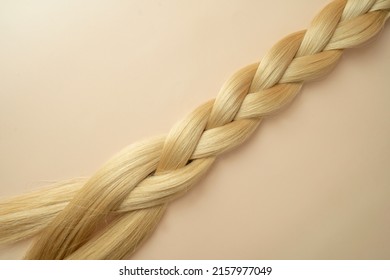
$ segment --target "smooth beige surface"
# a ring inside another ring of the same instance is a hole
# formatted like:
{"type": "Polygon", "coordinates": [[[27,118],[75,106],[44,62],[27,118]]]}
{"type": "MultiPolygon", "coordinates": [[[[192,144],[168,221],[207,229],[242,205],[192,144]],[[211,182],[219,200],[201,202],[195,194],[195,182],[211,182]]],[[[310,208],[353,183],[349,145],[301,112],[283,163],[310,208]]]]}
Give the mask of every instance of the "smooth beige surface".
{"type": "MultiPolygon", "coordinates": [[[[312,18],[328,1],[324,0],[228,1],[0,1],[0,196],[8,196],[25,192],[50,181],[90,175],[107,159],[128,144],[147,137],[167,132],[173,124],[203,102],[214,97],[225,80],[241,67],[259,60],[272,45],[289,33],[307,28],[312,18]]],[[[388,22],[383,32],[370,45],[347,51],[338,67],[325,79],[306,85],[302,92],[288,109],[264,121],[253,137],[239,148],[222,156],[203,180],[184,197],[171,204],[158,229],[134,257],[141,259],[390,259],[390,81],[390,28],[388,22]]],[[[0,248],[0,259],[21,258],[27,247],[27,242],[0,248]]]]}

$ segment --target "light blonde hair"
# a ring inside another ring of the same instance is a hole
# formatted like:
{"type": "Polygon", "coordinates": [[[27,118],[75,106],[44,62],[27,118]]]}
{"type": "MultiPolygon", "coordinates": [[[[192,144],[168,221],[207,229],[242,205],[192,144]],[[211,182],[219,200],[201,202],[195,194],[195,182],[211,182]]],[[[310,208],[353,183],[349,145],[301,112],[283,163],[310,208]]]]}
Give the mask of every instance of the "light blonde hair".
{"type": "Polygon", "coordinates": [[[379,32],[389,17],[390,0],[335,0],[325,7],[314,19],[308,30],[299,31],[286,37],[273,46],[260,62],[248,66],[235,73],[223,86],[216,98],[203,104],[174,126],[167,135],[153,138],[130,145],[111,159],[89,178],[82,178],[61,182],[40,190],[0,202],[0,243],[13,242],[38,235],[36,241],[26,255],[26,259],[121,259],[131,255],[154,229],[165,210],[168,203],[188,191],[207,171],[218,155],[239,145],[251,135],[264,117],[280,110],[290,103],[300,90],[304,82],[319,78],[330,72],[340,58],[344,49],[354,47],[366,42],[379,32]]]}

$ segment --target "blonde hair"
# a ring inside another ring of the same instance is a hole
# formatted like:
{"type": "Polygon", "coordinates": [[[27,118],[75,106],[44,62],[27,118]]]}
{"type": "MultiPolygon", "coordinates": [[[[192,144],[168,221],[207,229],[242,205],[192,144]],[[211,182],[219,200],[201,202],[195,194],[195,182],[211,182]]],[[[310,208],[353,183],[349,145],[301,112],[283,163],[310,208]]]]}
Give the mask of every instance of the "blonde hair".
{"type": "Polygon", "coordinates": [[[340,58],[344,49],[354,47],[366,42],[379,32],[389,17],[390,0],[335,0],[325,7],[314,19],[308,30],[299,31],[286,37],[273,46],[260,62],[248,66],[238,71],[224,84],[216,98],[200,106],[173,127],[167,135],[153,138],[130,145],[111,159],[89,178],[82,178],[61,182],[40,190],[0,202],[0,243],[13,242],[37,235],[37,239],[26,255],[26,259],[120,259],[130,256],[156,227],[169,202],[188,191],[207,171],[218,155],[239,145],[251,135],[264,117],[280,110],[290,103],[300,90],[304,82],[319,78],[330,72],[340,58]]]}

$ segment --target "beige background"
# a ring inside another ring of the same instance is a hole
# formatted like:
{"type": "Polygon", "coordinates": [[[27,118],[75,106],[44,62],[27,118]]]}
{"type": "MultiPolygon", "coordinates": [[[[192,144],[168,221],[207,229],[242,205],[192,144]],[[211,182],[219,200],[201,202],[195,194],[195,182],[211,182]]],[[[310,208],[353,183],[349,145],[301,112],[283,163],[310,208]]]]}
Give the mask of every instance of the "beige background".
{"type": "MultiPolygon", "coordinates": [[[[0,8],[0,196],[19,194],[41,185],[47,180],[56,180],[91,174],[112,155],[128,144],[146,137],[168,132],[173,123],[203,102],[215,96],[223,82],[240,67],[259,60],[273,44],[287,34],[307,27],[313,17],[328,1],[324,0],[226,1],[85,1],[21,1],[1,0],[0,8]]],[[[222,156],[204,179],[186,196],[171,204],[158,229],[136,255],[138,259],[390,259],[390,97],[389,93],[390,27],[386,28],[372,44],[347,52],[334,72],[325,79],[308,84],[288,109],[264,122],[252,138],[241,147],[222,156]]],[[[0,259],[20,258],[29,243],[0,247],[0,259]]]]}

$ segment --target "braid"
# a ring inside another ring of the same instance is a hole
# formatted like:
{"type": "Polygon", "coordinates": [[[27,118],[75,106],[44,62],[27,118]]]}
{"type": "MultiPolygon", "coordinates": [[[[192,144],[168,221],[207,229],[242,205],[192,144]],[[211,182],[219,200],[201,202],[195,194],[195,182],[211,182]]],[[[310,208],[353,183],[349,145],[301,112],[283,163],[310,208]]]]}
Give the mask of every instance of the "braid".
{"type": "Polygon", "coordinates": [[[274,113],[288,105],[301,89],[304,83],[321,77],[330,72],[342,56],[344,49],[355,47],[367,41],[380,31],[389,17],[390,0],[335,0],[326,6],[314,19],[308,29],[294,33],[281,40],[268,51],[260,62],[244,67],[225,82],[216,98],[201,105],[174,126],[166,136],[158,137],[133,144],[112,158],[89,179],[78,179],[62,183],[36,194],[25,195],[3,203],[4,207],[0,211],[0,242],[16,241],[40,233],[36,241],[26,256],[27,259],[120,259],[132,254],[157,225],[169,202],[183,194],[202,177],[220,154],[241,144],[252,134],[265,116],[274,113]],[[26,205],[30,205],[30,212],[19,216],[15,223],[15,213],[26,211],[26,205]],[[103,230],[95,231],[106,219],[112,220],[103,230]],[[35,200],[39,194],[40,202],[35,200]]]}

